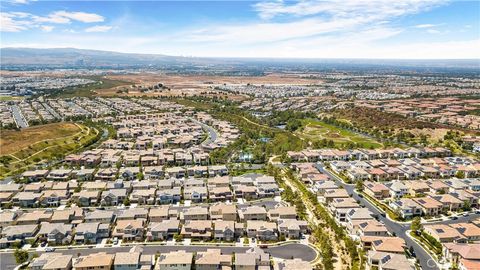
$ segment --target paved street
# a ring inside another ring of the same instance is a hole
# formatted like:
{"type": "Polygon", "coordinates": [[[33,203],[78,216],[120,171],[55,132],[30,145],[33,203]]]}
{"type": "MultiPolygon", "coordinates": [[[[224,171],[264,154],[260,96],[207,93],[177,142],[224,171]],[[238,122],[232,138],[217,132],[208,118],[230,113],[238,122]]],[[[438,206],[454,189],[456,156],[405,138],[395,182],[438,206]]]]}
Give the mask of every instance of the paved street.
{"type": "MultiPolygon", "coordinates": [[[[300,258],[306,261],[313,261],[316,257],[316,252],[310,247],[306,245],[292,243],[294,244],[287,244],[282,246],[270,247],[264,250],[269,253],[274,257],[286,259],[296,258],[300,258]]],[[[236,252],[244,252],[250,247],[219,247],[215,245],[209,246],[173,246],[159,245],[157,246],[149,245],[147,246],[143,246],[143,254],[152,254],[170,252],[170,251],[185,250],[191,252],[204,251],[208,248],[214,248],[221,249],[222,253],[229,254],[236,252]]],[[[100,252],[112,253],[119,252],[125,252],[129,251],[131,247],[127,247],[117,247],[113,248],[109,247],[105,248],[79,248],[55,251],[65,254],[70,254],[75,257],[100,252]]],[[[0,270],[12,270],[16,265],[13,253],[0,253],[0,270]]],[[[36,252],[40,254],[41,252],[36,252]]]]}
{"type": "Polygon", "coordinates": [[[391,220],[386,218],[381,215],[383,212],[378,210],[374,205],[364,198],[359,196],[358,195],[353,184],[347,184],[343,183],[341,179],[323,168],[322,164],[317,164],[317,169],[322,172],[330,176],[338,185],[343,186],[352,197],[366,207],[372,212],[378,216],[380,221],[384,222],[385,225],[389,231],[395,233],[399,237],[405,240],[406,244],[408,248],[413,247],[414,251],[422,269],[439,269],[432,256],[416,242],[410,238],[406,236],[406,231],[410,229],[410,225],[397,222],[391,220]]]}
{"type": "Polygon", "coordinates": [[[29,126],[22,113],[21,112],[20,108],[16,105],[12,105],[11,108],[14,119],[16,123],[19,128],[25,128],[29,126]]]}
{"type": "Polygon", "coordinates": [[[45,109],[57,119],[62,119],[62,117],[52,108],[45,102],[42,103],[42,104],[45,109]]]}
{"type": "Polygon", "coordinates": [[[190,118],[192,121],[200,125],[208,132],[208,136],[207,139],[201,144],[207,145],[216,141],[219,136],[218,131],[217,131],[212,127],[201,122],[195,119],[191,118],[190,118]]]}

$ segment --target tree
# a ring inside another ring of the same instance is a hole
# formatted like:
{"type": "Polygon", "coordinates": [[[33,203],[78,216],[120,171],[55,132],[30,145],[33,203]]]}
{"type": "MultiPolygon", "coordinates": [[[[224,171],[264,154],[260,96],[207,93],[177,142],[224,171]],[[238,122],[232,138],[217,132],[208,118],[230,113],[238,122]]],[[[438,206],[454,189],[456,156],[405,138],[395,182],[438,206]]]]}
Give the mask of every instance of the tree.
{"type": "Polygon", "coordinates": [[[355,186],[356,190],[360,192],[361,190],[362,192],[364,188],[363,186],[364,182],[363,184],[363,180],[357,180],[355,184],[355,186]]]}
{"type": "Polygon", "coordinates": [[[123,204],[126,206],[130,206],[130,201],[128,197],[127,197],[123,200],[123,204]]]}
{"type": "Polygon", "coordinates": [[[461,179],[465,178],[465,172],[463,171],[459,171],[456,173],[456,177],[461,179]]]}
{"type": "Polygon", "coordinates": [[[28,251],[20,249],[16,249],[14,252],[14,256],[17,264],[21,264],[27,261],[28,261],[29,257],[28,251]]]}
{"type": "Polygon", "coordinates": [[[416,217],[412,220],[411,225],[411,230],[416,233],[418,233],[421,229],[422,231],[422,226],[420,217],[416,217]]]}
{"type": "Polygon", "coordinates": [[[462,210],[465,211],[470,211],[471,209],[471,203],[469,201],[465,201],[462,207],[462,210]]]}

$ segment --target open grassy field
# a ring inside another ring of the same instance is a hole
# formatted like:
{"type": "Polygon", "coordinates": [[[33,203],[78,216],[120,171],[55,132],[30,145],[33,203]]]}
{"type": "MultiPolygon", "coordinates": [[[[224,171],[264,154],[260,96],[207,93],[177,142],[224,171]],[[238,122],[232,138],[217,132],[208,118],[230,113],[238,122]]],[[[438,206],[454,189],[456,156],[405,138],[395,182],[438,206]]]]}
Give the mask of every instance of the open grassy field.
{"type": "Polygon", "coordinates": [[[19,172],[43,161],[59,158],[95,141],[98,137],[99,132],[97,129],[83,125],[74,123],[54,123],[45,125],[31,127],[18,131],[2,131],[0,142],[0,178],[19,172]]]}
{"type": "Polygon", "coordinates": [[[21,96],[20,96],[0,96],[0,101],[10,101],[21,100],[25,98],[21,96]]]}
{"type": "Polygon", "coordinates": [[[309,119],[304,119],[303,122],[303,129],[296,132],[297,136],[301,138],[312,142],[319,141],[324,139],[331,140],[336,144],[341,145],[350,142],[356,143],[366,148],[380,148],[384,145],[374,139],[333,125],[331,125],[319,120],[309,119]]]}
{"type": "Polygon", "coordinates": [[[62,90],[63,91],[57,91],[53,96],[66,98],[77,97],[89,97],[93,96],[102,91],[110,89],[114,89],[120,86],[128,86],[132,84],[126,81],[110,79],[104,77],[95,76],[87,78],[97,81],[95,83],[79,86],[70,87],[62,90]]]}
{"type": "Polygon", "coordinates": [[[55,140],[61,137],[65,137],[70,136],[81,131],[80,127],[72,123],[56,123],[44,125],[34,126],[17,131],[13,130],[7,130],[1,131],[0,142],[0,155],[5,155],[20,151],[23,149],[45,140],[55,140]]]}

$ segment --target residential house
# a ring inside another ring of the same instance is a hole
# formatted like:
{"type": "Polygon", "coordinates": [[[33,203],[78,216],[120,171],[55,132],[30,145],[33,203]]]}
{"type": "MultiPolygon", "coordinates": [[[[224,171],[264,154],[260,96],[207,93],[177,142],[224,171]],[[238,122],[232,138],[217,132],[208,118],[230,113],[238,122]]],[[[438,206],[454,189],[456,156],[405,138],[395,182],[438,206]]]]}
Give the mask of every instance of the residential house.
{"type": "Polygon", "coordinates": [[[295,219],[297,218],[297,214],[296,210],[294,206],[284,206],[278,205],[274,208],[269,210],[268,212],[268,216],[271,221],[275,221],[281,219],[295,219]]]}
{"type": "Polygon", "coordinates": [[[390,202],[389,206],[395,211],[400,214],[401,217],[405,219],[410,219],[414,217],[415,216],[420,216],[422,213],[422,207],[415,201],[409,198],[402,198],[397,200],[390,202]]]}
{"type": "Polygon", "coordinates": [[[216,239],[222,241],[234,241],[235,239],[235,221],[214,220],[214,239],[216,239]]]}
{"type": "Polygon", "coordinates": [[[263,221],[267,220],[267,212],[265,208],[263,207],[257,206],[253,205],[255,206],[248,206],[242,209],[238,209],[238,213],[240,221],[255,220],[263,220],[263,221]]]}
{"type": "Polygon", "coordinates": [[[181,235],[186,238],[190,238],[203,240],[207,240],[211,239],[212,235],[212,221],[208,220],[188,220],[190,221],[186,221],[181,231],[181,235]]]}
{"type": "Polygon", "coordinates": [[[371,197],[372,197],[378,200],[382,200],[389,197],[390,195],[390,189],[386,186],[383,184],[369,181],[365,181],[363,185],[364,187],[364,192],[371,197]]]}
{"type": "Polygon", "coordinates": [[[39,231],[36,237],[42,242],[47,242],[51,245],[63,245],[68,244],[72,241],[73,235],[72,236],[73,230],[73,225],[69,224],[54,223],[42,222],[40,226],[41,226],[39,231]]]}
{"type": "Polygon", "coordinates": [[[114,270],[135,270],[139,269],[140,265],[140,259],[141,253],[139,252],[117,252],[115,255],[114,263],[113,264],[114,270]]]}
{"type": "Polygon", "coordinates": [[[84,256],[80,256],[78,259],[74,260],[73,267],[76,270],[108,270],[112,269],[113,264],[115,255],[102,252],[98,252],[100,253],[94,253],[84,256]]]}
{"type": "Polygon", "coordinates": [[[60,253],[43,253],[38,257],[33,259],[29,266],[30,270],[72,270],[72,261],[73,255],[64,255],[60,253]]]}
{"type": "Polygon", "coordinates": [[[93,244],[97,243],[97,239],[99,239],[98,234],[100,223],[96,222],[91,222],[93,223],[79,223],[75,229],[74,241],[79,244],[93,244]]]}
{"type": "Polygon", "coordinates": [[[261,220],[247,220],[246,232],[248,237],[256,238],[263,241],[276,240],[278,239],[277,230],[277,224],[274,222],[269,222],[261,220]]]}
{"type": "Polygon", "coordinates": [[[423,231],[437,240],[437,241],[442,242],[454,242],[452,241],[464,242],[465,237],[456,229],[449,226],[445,224],[427,224],[429,225],[424,225],[424,227],[423,231]]]}
{"type": "Polygon", "coordinates": [[[144,237],[145,231],[144,224],[144,220],[142,219],[137,219],[135,220],[117,220],[117,223],[113,233],[112,234],[113,237],[117,237],[122,239],[125,241],[142,241],[144,237]]]}
{"type": "Polygon", "coordinates": [[[280,234],[290,239],[298,239],[300,238],[302,234],[306,234],[309,230],[308,229],[308,225],[307,221],[302,220],[290,219],[280,219],[277,221],[278,225],[278,230],[280,234]]]}
{"type": "Polygon", "coordinates": [[[180,232],[180,221],[175,219],[166,219],[159,222],[150,222],[148,226],[147,233],[147,240],[152,241],[162,241],[166,240],[171,237],[180,232]]]}
{"type": "Polygon", "coordinates": [[[232,269],[232,256],[229,254],[222,254],[221,249],[208,249],[205,251],[200,251],[196,253],[195,260],[195,268],[198,270],[209,270],[228,269],[232,269]]]}
{"type": "Polygon", "coordinates": [[[419,205],[422,210],[422,214],[428,216],[435,216],[439,215],[442,211],[443,207],[443,204],[434,199],[430,197],[424,197],[422,198],[413,198],[413,202],[414,201],[419,205]]]}
{"type": "Polygon", "coordinates": [[[154,270],[189,270],[192,268],[193,260],[193,253],[190,253],[183,250],[176,251],[172,251],[168,253],[161,253],[158,258],[157,263],[154,270]]]}
{"type": "Polygon", "coordinates": [[[237,210],[236,205],[232,204],[218,203],[210,206],[209,209],[210,219],[214,220],[218,219],[226,221],[236,221],[237,219],[237,210]]]}

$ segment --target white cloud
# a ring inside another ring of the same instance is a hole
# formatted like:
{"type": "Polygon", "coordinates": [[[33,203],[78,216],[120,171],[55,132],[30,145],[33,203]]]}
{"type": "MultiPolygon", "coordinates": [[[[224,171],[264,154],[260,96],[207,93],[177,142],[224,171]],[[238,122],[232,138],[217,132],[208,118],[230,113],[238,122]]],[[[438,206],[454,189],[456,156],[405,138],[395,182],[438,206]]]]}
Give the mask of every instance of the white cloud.
{"type": "Polygon", "coordinates": [[[438,26],[435,24],[418,24],[420,25],[415,25],[415,28],[430,28],[438,26]]]}
{"type": "Polygon", "coordinates": [[[11,14],[2,12],[1,14],[0,12],[0,31],[3,32],[17,32],[22,31],[28,29],[28,22],[18,21],[14,20],[15,16],[11,14]]]}
{"type": "Polygon", "coordinates": [[[54,28],[54,26],[45,25],[41,25],[43,26],[40,26],[40,29],[45,32],[51,32],[54,28]]]}
{"type": "Polygon", "coordinates": [[[52,16],[57,17],[61,17],[81,22],[86,23],[102,22],[104,21],[104,17],[100,15],[93,13],[77,12],[57,11],[52,14],[52,16]]]}
{"type": "Polygon", "coordinates": [[[29,2],[36,1],[34,0],[8,0],[7,2],[14,4],[28,4],[29,2]]]}
{"type": "Polygon", "coordinates": [[[302,0],[294,3],[281,0],[275,1],[267,1],[258,3],[254,5],[255,10],[259,12],[259,16],[264,19],[270,19],[275,17],[284,15],[303,16],[322,14],[326,14],[335,17],[346,17],[369,16],[382,17],[387,18],[391,16],[398,16],[415,13],[427,9],[445,2],[445,0],[430,0],[426,1],[410,0],[400,0],[396,1],[386,0],[302,0]]]}
{"type": "Polygon", "coordinates": [[[56,11],[51,13],[46,16],[40,16],[29,13],[23,12],[3,12],[0,14],[1,18],[1,22],[0,29],[3,32],[16,32],[38,27],[42,29],[41,27],[44,23],[59,24],[68,24],[74,21],[85,23],[102,22],[104,21],[104,17],[100,15],[94,13],[76,12],[60,11],[56,11]]]}
{"type": "Polygon", "coordinates": [[[239,25],[212,26],[201,29],[196,29],[190,32],[182,33],[178,38],[182,39],[182,35],[187,41],[198,42],[232,42],[241,44],[264,43],[293,39],[306,38],[322,34],[327,34],[342,30],[349,29],[356,26],[359,22],[354,19],[343,19],[330,21],[326,21],[316,18],[305,19],[283,23],[255,23],[239,25]]]}
{"type": "Polygon", "coordinates": [[[427,29],[426,32],[432,34],[437,34],[441,33],[441,31],[434,29],[427,29]]]}
{"type": "Polygon", "coordinates": [[[102,25],[95,25],[97,26],[93,26],[85,29],[85,32],[106,32],[112,29],[112,26],[102,25]]]}
{"type": "MultiPolygon", "coordinates": [[[[268,1],[254,4],[253,8],[258,12],[259,16],[267,21],[254,22],[245,24],[208,25],[201,28],[191,29],[178,35],[177,39],[193,42],[225,43],[223,45],[238,44],[255,44],[277,42],[293,39],[299,42],[303,39],[312,39],[321,36],[332,36],[340,40],[351,33],[363,32],[372,29],[387,29],[392,36],[404,30],[397,27],[389,26],[391,20],[405,15],[417,13],[441,4],[446,0],[432,0],[428,1],[408,0],[397,1],[383,0],[345,0],[341,1],[331,0],[303,0],[293,3],[280,0],[278,1],[268,1]],[[278,17],[282,17],[282,20],[274,20],[278,17]]],[[[429,26],[425,25],[420,27],[426,28],[429,26]]]]}

